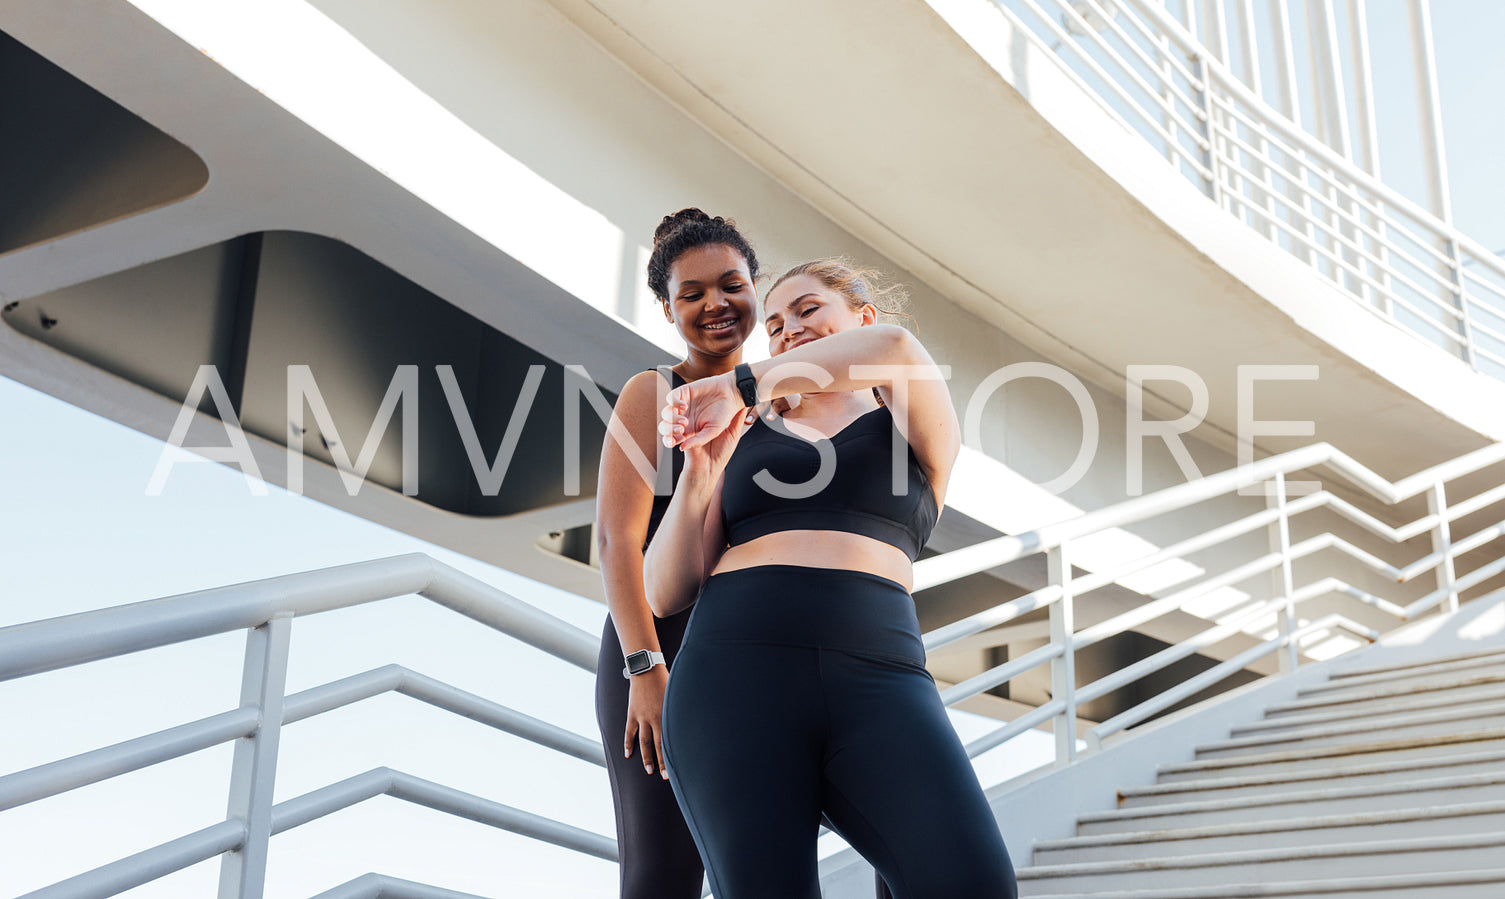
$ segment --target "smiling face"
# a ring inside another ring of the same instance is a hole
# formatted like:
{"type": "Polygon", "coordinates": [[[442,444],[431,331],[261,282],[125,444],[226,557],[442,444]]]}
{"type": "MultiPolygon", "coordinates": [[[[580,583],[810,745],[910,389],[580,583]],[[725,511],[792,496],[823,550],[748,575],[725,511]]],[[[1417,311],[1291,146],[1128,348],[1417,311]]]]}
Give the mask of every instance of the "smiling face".
{"type": "Polygon", "coordinates": [[[877,318],[877,309],[870,303],[863,303],[855,309],[843,294],[829,288],[818,278],[810,274],[800,274],[785,279],[770,291],[764,305],[764,323],[769,339],[769,355],[777,356],[797,346],[834,333],[874,323],[877,318]]]}
{"type": "Polygon", "coordinates": [[[709,355],[726,355],[739,349],[756,325],[757,297],[746,259],[736,250],[724,244],[708,244],[685,250],[669,267],[668,298],[664,303],[665,314],[692,350],[709,355]]]}

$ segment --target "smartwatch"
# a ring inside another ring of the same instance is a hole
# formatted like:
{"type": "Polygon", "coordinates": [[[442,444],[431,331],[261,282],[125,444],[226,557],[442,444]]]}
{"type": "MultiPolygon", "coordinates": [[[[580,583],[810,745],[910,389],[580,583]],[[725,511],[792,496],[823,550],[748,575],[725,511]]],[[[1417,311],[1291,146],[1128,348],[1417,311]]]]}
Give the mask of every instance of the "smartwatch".
{"type": "Polygon", "coordinates": [[[735,382],[745,407],[752,407],[758,405],[756,379],[752,372],[749,363],[740,363],[734,367],[735,382]]]}
{"type": "Polygon", "coordinates": [[[657,665],[667,665],[663,652],[644,650],[639,650],[624,656],[624,668],[621,675],[625,678],[646,673],[657,665]]]}

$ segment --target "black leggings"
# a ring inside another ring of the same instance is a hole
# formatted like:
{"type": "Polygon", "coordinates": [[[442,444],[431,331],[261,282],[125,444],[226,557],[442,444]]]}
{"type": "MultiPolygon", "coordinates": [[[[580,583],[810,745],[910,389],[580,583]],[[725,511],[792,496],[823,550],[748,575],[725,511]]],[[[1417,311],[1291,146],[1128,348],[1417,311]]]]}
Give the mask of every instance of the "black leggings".
{"type": "Polygon", "coordinates": [[[664,742],[672,783],[706,864],[716,899],[819,899],[816,836],[823,811],[836,831],[872,864],[898,899],[1015,899],[1014,873],[992,813],[927,671],[912,600],[902,585],[867,573],[774,565],[714,575],[704,586],[670,681],[664,715],[664,742]]]}
{"type": "MultiPolygon", "coordinates": [[[[623,651],[610,616],[606,618],[599,657],[596,687],[596,713],[605,751],[617,826],[621,899],[699,899],[705,872],[697,848],[683,818],[669,783],[656,770],[651,774],[644,771],[640,749],[629,759],[623,757],[622,746],[625,733],[630,681],[622,677],[623,651]]],[[[665,619],[654,619],[660,646],[672,669],[690,614],[689,610],[665,619]]]]}
{"type": "MultiPolygon", "coordinates": [[[[619,854],[620,899],[698,899],[704,877],[703,862],[671,788],[657,772],[650,775],[643,770],[640,749],[628,760],[619,751],[625,733],[630,681],[620,676],[623,652],[610,615],[605,622],[599,655],[596,689],[596,712],[605,750],[614,807],[619,854]]],[[[669,667],[673,665],[691,615],[691,609],[663,619],[655,619],[656,634],[669,667]]],[[[875,884],[875,899],[892,899],[879,876],[875,884]]]]}

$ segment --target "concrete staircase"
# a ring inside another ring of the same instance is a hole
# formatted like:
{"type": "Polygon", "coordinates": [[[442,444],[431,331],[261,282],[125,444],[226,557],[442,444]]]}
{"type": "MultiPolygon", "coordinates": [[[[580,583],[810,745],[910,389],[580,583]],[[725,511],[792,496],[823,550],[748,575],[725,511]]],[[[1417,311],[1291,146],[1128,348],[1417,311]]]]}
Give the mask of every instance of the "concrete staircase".
{"type": "Polygon", "coordinates": [[[1299,691],[1295,700],[1267,706],[1263,721],[1235,727],[1225,741],[1199,746],[1192,762],[1160,766],[1155,785],[1120,789],[1119,808],[1079,816],[1076,836],[1035,842],[1032,867],[1019,869],[1020,896],[1065,899],[1221,899],[1225,897],[1505,899],[1505,648],[1428,660],[1340,671],[1299,691]]]}

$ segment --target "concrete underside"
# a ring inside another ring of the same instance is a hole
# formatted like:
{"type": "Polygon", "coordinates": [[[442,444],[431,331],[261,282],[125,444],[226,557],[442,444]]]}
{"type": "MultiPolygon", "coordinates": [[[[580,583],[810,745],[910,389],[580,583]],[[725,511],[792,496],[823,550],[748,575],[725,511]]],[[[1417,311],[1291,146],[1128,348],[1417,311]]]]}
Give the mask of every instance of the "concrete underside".
{"type": "MultiPolygon", "coordinates": [[[[1211,401],[1204,438],[1231,451],[1237,435],[1236,366],[1243,364],[1317,365],[1320,382],[1260,385],[1257,418],[1315,421],[1316,434],[1393,478],[1505,437],[1505,386],[1384,322],[1222,211],[1061,76],[1054,62],[995,17],[993,40],[1011,49],[1010,70],[996,71],[927,3],[911,0],[813,4],[791,0],[759,4],[756,14],[736,5],[630,0],[554,0],[576,23],[696,118],[830,216],[973,312],[1081,376],[1121,395],[1130,364],[1165,364],[1189,367],[1207,383],[1211,401]]],[[[1178,418],[1190,400],[1184,387],[1147,383],[1152,413],[1178,418]]],[[[1276,436],[1255,441],[1263,452],[1284,452],[1314,438],[1276,436]]],[[[988,6],[983,0],[962,0],[937,7],[988,6]]]]}
{"type": "MultiPolygon", "coordinates": [[[[1235,377],[1239,363],[1318,365],[1320,381],[1261,383],[1256,418],[1315,421],[1315,436],[1258,438],[1259,455],[1325,439],[1392,479],[1505,436],[1505,388],[1380,320],[1219,210],[1067,82],[1047,58],[1019,41],[1015,68],[1002,74],[979,57],[928,4],[912,0],[810,5],[774,0],[752,11],[709,3],[563,0],[502,7],[451,0],[379,3],[315,0],[318,8],[430,98],[586,208],[582,219],[636,237],[652,231],[643,209],[742,202],[774,250],[806,256],[865,247],[917,278],[935,303],[915,310],[926,336],[938,333],[964,375],[958,403],[989,370],[1020,357],[1056,361],[1121,406],[1127,364],[1183,365],[1207,382],[1212,406],[1191,440],[1197,457],[1226,467],[1236,445],[1235,377]],[[485,56],[493,44],[516,56],[503,71],[520,82],[551,57],[580,81],[555,90],[502,83],[485,56]],[[588,95],[593,77],[610,97],[656,93],[636,107],[605,110],[548,108],[588,95]],[[651,204],[617,189],[623,171],[642,174],[651,204]],[[569,131],[570,116],[599,124],[599,133],[569,131]],[[991,358],[1016,342],[1034,354],[991,358]],[[638,158],[662,145],[664,159],[638,158]]],[[[197,362],[220,359],[265,479],[287,484],[282,368],[311,352],[346,445],[362,442],[395,363],[423,363],[425,494],[402,495],[397,427],[379,443],[369,484],[352,497],[311,433],[305,492],[322,502],[583,595],[601,596],[586,548],[545,552],[539,538],[591,522],[594,469],[584,465],[580,495],[566,496],[557,459],[562,365],[581,361],[608,395],[645,364],[670,359],[627,308],[641,268],[630,237],[614,248],[624,295],[600,303],[444,213],[124,1],[8,0],[0,6],[0,29],[101,98],[83,101],[91,119],[117,123],[88,136],[98,151],[69,160],[82,178],[51,185],[12,174],[2,188],[31,201],[24,223],[12,203],[0,234],[0,373],[157,438],[168,437],[197,362]],[[446,411],[432,365],[453,362],[487,453],[494,453],[511,410],[487,399],[518,389],[530,362],[548,369],[541,406],[556,410],[523,434],[527,474],[490,503],[452,479],[469,464],[452,430],[428,451],[446,411]],[[100,199],[134,184],[115,206],[100,199]]],[[[1056,463],[1075,433],[1051,386],[1012,408],[1011,456],[1056,463]]],[[[969,581],[966,611],[938,591],[921,605],[940,623],[1040,585],[1037,563],[996,577],[997,596],[969,581]]],[[[933,548],[950,550],[999,532],[948,510],[933,548]]],[[[1172,384],[1148,384],[1147,417],[1178,418],[1188,397],[1172,384]]],[[[1122,498],[1121,467],[1072,499],[1085,509],[1122,498]]],[[[1146,636],[1174,643],[1204,626],[1186,614],[1141,627],[1146,636]]],[[[188,445],[224,446],[225,431],[211,415],[197,416],[188,445]]],[[[1142,602],[1142,595],[1117,589],[1083,623],[1142,602]]],[[[1105,425],[1105,455],[1122,454],[1122,414],[1105,425]]],[[[1009,701],[1040,702],[1048,685],[1022,679],[1009,701]]],[[[537,224],[543,240],[567,243],[575,233],[537,224]]],[[[971,657],[937,676],[968,677],[978,665],[971,657]]],[[[55,155],[41,142],[31,158],[44,174],[55,155]]],[[[1150,486],[1180,477],[1167,455],[1150,486]]],[[[1225,659],[1250,643],[1241,636],[1208,655],[1225,659]]]]}

